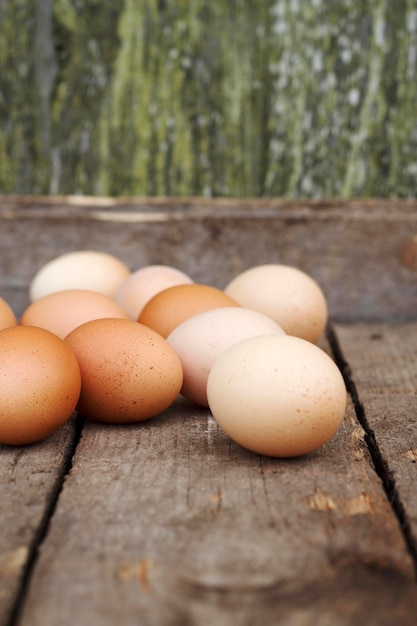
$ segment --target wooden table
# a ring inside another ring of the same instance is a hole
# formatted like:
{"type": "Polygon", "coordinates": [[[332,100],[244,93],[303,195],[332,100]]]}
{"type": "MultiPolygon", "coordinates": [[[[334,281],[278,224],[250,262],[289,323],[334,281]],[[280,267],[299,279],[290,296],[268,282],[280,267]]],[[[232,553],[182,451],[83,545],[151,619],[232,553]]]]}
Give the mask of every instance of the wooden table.
{"type": "Polygon", "coordinates": [[[283,460],[257,456],[231,442],[207,411],[179,398],[166,412],[147,422],[126,427],[95,424],[76,414],[56,434],[33,446],[0,448],[0,626],[132,625],[167,626],[337,625],[414,626],[417,622],[417,247],[417,203],[402,201],[313,202],[205,200],[7,197],[0,197],[0,294],[10,302],[18,316],[26,305],[28,281],[41,264],[61,253],[76,249],[100,249],[116,254],[133,268],[155,262],[177,266],[197,280],[221,287],[245,267],[265,262],[289,263],[305,270],[320,282],[328,298],[331,323],[321,345],[335,358],[345,377],[350,399],[343,424],[334,438],[316,452],[301,458],[283,460]]]}

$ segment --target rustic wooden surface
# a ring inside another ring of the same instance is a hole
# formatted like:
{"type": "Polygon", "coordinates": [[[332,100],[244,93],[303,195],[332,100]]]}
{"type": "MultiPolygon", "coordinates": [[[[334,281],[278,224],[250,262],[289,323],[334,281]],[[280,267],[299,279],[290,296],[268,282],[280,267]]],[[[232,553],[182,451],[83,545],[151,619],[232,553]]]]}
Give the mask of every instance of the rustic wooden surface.
{"type": "Polygon", "coordinates": [[[75,416],[65,426],[45,440],[32,446],[18,447],[0,446],[0,498],[1,502],[0,563],[0,624],[8,624],[9,615],[13,616],[20,597],[24,589],[27,569],[36,557],[39,544],[44,535],[70,461],[76,440],[75,416]]]}
{"type": "Polygon", "coordinates": [[[59,254],[76,249],[106,250],[120,257],[133,269],[152,263],[164,263],[182,269],[196,281],[209,283],[222,288],[238,273],[247,267],[266,262],[281,262],[297,266],[313,276],[323,286],[333,318],[339,321],[409,321],[415,318],[417,294],[416,267],[412,259],[412,251],[417,245],[413,238],[417,232],[417,202],[372,200],[352,201],[304,201],[215,199],[138,199],[18,197],[0,196],[0,295],[14,294],[19,315],[27,304],[27,284],[43,263],[59,254]]]}
{"type": "Polygon", "coordinates": [[[167,259],[211,282],[224,283],[232,272],[253,263],[254,259],[293,262],[318,275],[332,303],[330,326],[321,346],[334,357],[345,377],[350,399],[344,421],[336,436],[318,451],[299,459],[283,460],[257,456],[232,443],[207,411],[180,398],[157,418],[137,425],[120,427],[97,424],[76,416],[53,436],[34,446],[0,449],[0,626],[67,626],[71,624],[177,626],[255,626],[266,623],[287,626],[339,625],[414,626],[417,612],[417,424],[416,413],[417,355],[416,269],[401,256],[402,242],[412,240],[416,224],[415,203],[358,202],[329,204],[272,202],[133,200],[123,201],[15,198],[0,198],[0,291],[17,311],[24,304],[28,283],[37,266],[58,252],[87,246],[117,252],[132,265],[167,259]]]}
{"type": "MultiPolygon", "coordinates": [[[[375,625],[414,624],[417,607],[417,589],[412,551],[381,481],[373,467],[363,430],[350,403],[343,426],[331,442],[315,453],[299,459],[277,460],[257,456],[230,442],[206,411],[180,400],[161,416],[140,426],[109,427],[87,422],[38,554],[31,566],[19,624],[30,626],[61,623],[119,624],[263,624],[357,624],[359,619],[375,625]]],[[[25,460],[25,474],[18,480],[6,473],[7,490],[2,489],[2,510],[10,508],[10,494],[20,495],[11,519],[6,521],[20,550],[37,541],[37,527],[24,542],[15,523],[27,506],[23,495],[33,494],[33,485],[27,485],[27,474],[34,472],[33,461],[25,460]]],[[[409,495],[414,485],[405,481],[403,506],[408,517],[414,515],[409,495]]],[[[355,327],[335,328],[338,336],[348,332],[347,349],[355,344],[355,327]]],[[[410,405],[397,408],[396,423],[408,423],[410,405]]],[[[399,329],[385,328],[385,342],[394,341],[399,329]]],[[[366,350],[368,363],[379,361],[378,351],[366,350]]],[[[17,588],[20,571],[16,568],[9,576],[17,588]]],[[[382,446],[393,434],[388,431],[379,439],[382,446]]],[[[50,463],[43,450],[34,459],[50,463]]],[[[406,356],[399,347],[397,354],[406,363],[406,356]]],[[[1,448],[2,456],[11,455],[9,448],[1,448]]],[[[404,438],[403,447],[409,449],[410,439],[404,438]]],[[[371,377],[364,389],[373,387],[371,377]]],[[[362,357],[352,348],[359,363],[362,357]]],[[[382,368],[377,378],[385,379],[382,368]]]]}
{"type": "Polygon", "coordinates": [[[412,552],[417,558],[417,401],[417,323],[412,323],[393,327],[382,324],[369,326],[365,325],[337,328],[337,335],[342,347],[343,354],[349,366],[354,386],[350,391],[358,397],[357,408],[359,417],[369,433],[368,443],[389,494],[405,528],[412,552]]]}

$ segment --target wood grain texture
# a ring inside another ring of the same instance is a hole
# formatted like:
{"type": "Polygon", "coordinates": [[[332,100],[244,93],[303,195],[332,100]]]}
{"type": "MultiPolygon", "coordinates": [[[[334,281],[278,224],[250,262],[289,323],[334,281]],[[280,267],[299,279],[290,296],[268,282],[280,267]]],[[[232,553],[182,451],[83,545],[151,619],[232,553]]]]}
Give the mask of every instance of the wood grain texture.
{"type": "Polygon", "coordinates": [[[398,326],[382,324],[370,327],[356,324],[354,328],[342,326],[337,327],[337,336],[341,344],[343,357],[348,363],[359,401],[363,407],[363,420],[372,437],[371,443],[376,449],[376,454],[380,455],[381,471],[401,509],[412,549],[417,556],[417,399],[417,322],[398,326]]]}
{"type": "Polygon", "coordinates": [[[10,615],[19,596],[21,586],[25,578],[25,571],[35,557],[38,543],[45,532],[51,510],[58,495],[67,466],[70,460],[75,439],[75,424],[73,419],[55,433],[43,441],[29,446],[8,447],[0,445],[0,622],[0,626],[6,626],[10,615]]]}
{"type": "Polygon", "coordinates": [[[14,296],[19,315],[27,304],[27,287],[35,272],[47,261],[65,252],[78,249],[96,249],[110,252],[121,258],[133,269],[152,263],[162,263],[182,269],[198,282],[205,282],[222,288],[239,272],[253,265],[272,262],[294,265],[312,275],[322,287],[328,300],[331,316],[337,321],[409,321],[413,319],[417,297],[416,269],[405,264],[401,251],[417,231],[417,204],[413,201],[392,202],[377,200],[321,202],[307,201],[262,200],[143,198],[77,198],[0,196],[0,294],[7,299],[14,296]]]}
{"type": "Polygon", "coordinates": [[[160,417],[140,425],[123,428],[87,423],[33,575],[19,625],[31,626],[74,623],[168,625],[238,624],[244,626],[266,622],[294,626],[319,623],[356,624],[359,618],[373,625],[414,624],[417,600],[413,565],[397,521],[372,465],[351,405],[342,427],[334,439],[317,452],[300,459],[280,460],[259,457],[232,443],[221,431],[207,411],[180,400],[160,417]]]}
{"type": "Polygon", "coordinates": [[[89,248],[112,252],[133,267],[160,262],[179,267],[198,280],[222,287],[241,269],[264,262],[283,262],[300,267],[319,280],[328,298],[332,322],[324,350],[333,350],[352,396],[342,426],[336,436],[318,451],[299,459],[281,460],[257,456],[232,443],[207,412],[180,398],[163,414],[150,421],[123,428],[73,420],[42,443],[22,448],[0,448],[0,626],[69,626],[74,623],[104,626],[140,624],[146,626],[256,626],[263,623],[286,626],[355,626],[362,622],[372,626],[414,626],[417,612],[416,380],[417,292],[416,271],[409,252],[417,230],[416,201],[294,201],[267,199],[32,197],[0,196],[0,293],[18,314],[25,306],[30,279],[44,262],[66,251],[89,248]]]}

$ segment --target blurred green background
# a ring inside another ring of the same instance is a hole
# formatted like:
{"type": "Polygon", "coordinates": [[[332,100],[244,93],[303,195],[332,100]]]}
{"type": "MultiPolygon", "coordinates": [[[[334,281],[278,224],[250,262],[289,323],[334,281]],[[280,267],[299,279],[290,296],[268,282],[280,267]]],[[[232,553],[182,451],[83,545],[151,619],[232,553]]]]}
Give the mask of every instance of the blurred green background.
{"type": "Polygon", "coordinates": [[[122,195],[344,198],[360,197],[415,198],[417,174],[417,0],[14,0],[0,0],[0,193],[122,195]]]}

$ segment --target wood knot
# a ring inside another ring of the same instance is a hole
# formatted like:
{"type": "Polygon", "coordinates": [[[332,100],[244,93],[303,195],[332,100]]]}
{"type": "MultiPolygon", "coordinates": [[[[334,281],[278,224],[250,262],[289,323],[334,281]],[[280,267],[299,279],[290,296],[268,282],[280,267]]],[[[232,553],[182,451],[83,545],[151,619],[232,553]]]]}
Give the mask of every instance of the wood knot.
{"type": "Polygon", "coordinates": [[[314,494],[309,497],[308,502],[310,509],[320,511],[334,511],[338,510],[343,514],[350,516],[362,515],[371,513],[375,513],[375,506],[370,496],[365,491],[356,496],[349,498],[334,498],[329,495],[324,493],[320,488],[316,488],[314,494]]]}
{"type": "Polygon", "coordinates": [[[116,572],[116,576],[119,581],[124,583],[132,579],[136,580],[139,587],[145,592],[149,592],[151,588],[150,581],[150,571],[152,567],[152,562],[146,558],[134,563],[128,562],[123,562],[116,572]]]}
{"type": "Polygon", "coordinates": [[[412,448],[414,449],[410,449],[402,453],[405,458],[410,460],[413,462],[417,462],[417,448],[412,448]]]}
{"type": "Polygon", "coordinates": [[[13,576],[19,575],[22,569],[26,563],[28,557],[29,551],[27,546],[21,546],[9,552],[4,554],[0,554],[0,579],[4,577],[13,576]]]}
{"type": "Polygon", "coordinates": [[[309,506],[312,510],[327,511],[331,511],[337,509],[338,507],[334,499],[330,496],[324,493],[321,489],[317,488],[312,496],[310,496],[308,500],[309,506]]]}

